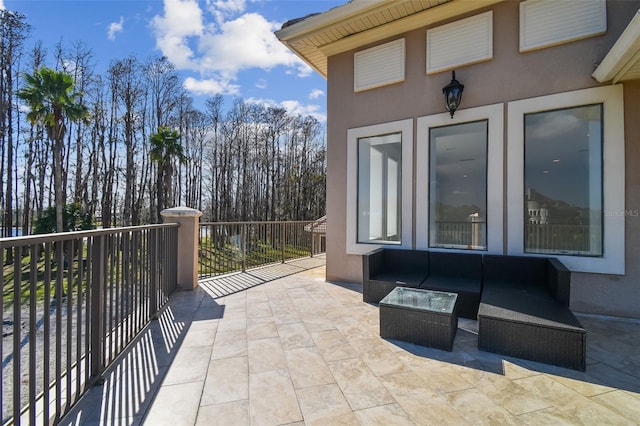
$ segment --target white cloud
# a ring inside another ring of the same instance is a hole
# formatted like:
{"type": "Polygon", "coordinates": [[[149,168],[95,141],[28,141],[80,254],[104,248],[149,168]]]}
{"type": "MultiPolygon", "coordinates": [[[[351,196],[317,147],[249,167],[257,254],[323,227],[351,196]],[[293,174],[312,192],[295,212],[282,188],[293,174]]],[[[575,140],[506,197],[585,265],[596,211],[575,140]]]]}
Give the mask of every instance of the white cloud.
{"type": "Polygon", "coordinates": [[[246,0],[207,0],[207,10],[215,19],[218,26],[222,26],[227,19],[238,15],[245,11],[246,7],[246,0]]]}
{"type": "Polygon", "coordinates": [[[4,10],[5,9],[4,0],[0,0],[0,10],[4,10]]]}
{"type": "MultiPolygon", "coordinates": [[[[241,71],[256,68],[267,70],[280,66],[286,66],[299,77],[308,76],[314,71],[277,40],[273,32],[281,27],[281,23],[269,21],[259,13],[244,13],[246,6],[246,0],[208,0],[206,10],[201,9],[197,0],[164,0],[164,16],[155,16],[151,24],[155,31],[157,47],[178,69],[195,71],[200,74],[200,80],[190,79],[190,87],[200,87],[200,94],[205,94],[203,87],[221,87],[227,90],[239,90],[238,86],[233,84],[241,71]]],[[[221,92],[210,92],[206,94],[215,94],[221,92]]]]}
{"type": "Polygon", "coordinates": [[[108,33],[107,38],[112,41],[116,39],[116,34],[122,32],[123,30],[124,18],[121,16],[118,22],[113,22],[109,24],[108,29],[108,33]]]}
{"type": "Polygon", "coordinates": [[[260,89],[264,89],[268,87],[268,84],[266,80],[264,79],[259,79],[256,83],[256,85],[255,86],[260,89]]]}
{"type": "Polygon", "coordinates": [[[318,121],[322,122],[326,122],[326,115],[320,112],[320,106],[311,104],[303,105],[299,101],[293,100],[287,100],[280,102],[280,105],[292,114],[295,115],[307,116],[309,115],[315,117],[318,121]]]}
{"type": "Polygon", "coordinates": [[[273,31],[279,28],[278,24],[268,21],[261,15],[254,13],[246,13],[236,19],[223,23],[219,32],[206,34],[200,39],[200,46],[203,57],[201,67],[205,70],[211,70],[231,74],[235,74],[242,69],[257,68],[270,69],[278,65],[295,66],[298,62],[296,57],[281,43],[276,38],[273,31]]]}
{"type": "Polygon", "coordinates": [[[236,12],[243,12],[246,7],[246,0],[217,0],[211,4],[216,8],[223,11],[236,12]]]}
{"type": "Polygon", "coordinates": [[[194,53],[189,44],[190,38],[201,36],[204,30],[202,12],[196,0],[164,0],[164,16],[155,16],[152,21],[152,27],[155,29],[157,38],[156,42],[157,46],[162,52],[177,68],[184,69],[190,69],[198,66],[194,60],[194,53]]]}
{"type": "Polygon", "coordinates": [[[189,91],[198,95],[209,95],[216,94],[235,95],[239,94],[240,86],[237,85],[228,80],[218,79],[201,79],[199,80],[192,77],[187,77],[184,82],[184,88],[189,91]]]}
{"type": "Polygon", "coordinates": [[[296,100],[287,100],[279,102],[269,99],[250,98],[245,101],[249,103],[268,106],[285,108],[290,115],[299,115],[304,117],[309,116],[316,118],[319,122],[324,123],[326,122],[326,114],[322,112],[319,105],[309,104],[303,104],[296,100]]]}
{"type": "Polygon", "coordinates": [[[310,99],[317,99],[322,96],[324,96],[324,91],[323,91],[319,89],[316,89],[312,90],[308,97],[310,99]]]}

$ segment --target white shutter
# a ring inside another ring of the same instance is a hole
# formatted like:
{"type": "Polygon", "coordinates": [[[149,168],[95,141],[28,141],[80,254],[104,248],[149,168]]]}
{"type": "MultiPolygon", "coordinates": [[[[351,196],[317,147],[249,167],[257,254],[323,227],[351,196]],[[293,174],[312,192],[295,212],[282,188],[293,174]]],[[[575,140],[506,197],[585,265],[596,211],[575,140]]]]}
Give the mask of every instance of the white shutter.
{"type": "Polygon", "coordinates": [[[607,30],[606,17],[606,0],[576,0],[572,1],[564,0],[528,0],[520,3],[520,51],[522,52],[569,42],[603,33],[607,30]]]}
{"type": "Polygon", "coordinates": [[[430,29],[426,33],[426,54],[427,60],[426,73],[431,74],[461,66],[492,59],[493,53],[493,33],[492,10],[475,16],[430,29]]]}
{"type": "Polygon", "coordinates": [[[394,83],[404,81],[405,77],[405,40],[403,38],[355,53],[354,58],[354,91],[361,91],[394,83]]]}

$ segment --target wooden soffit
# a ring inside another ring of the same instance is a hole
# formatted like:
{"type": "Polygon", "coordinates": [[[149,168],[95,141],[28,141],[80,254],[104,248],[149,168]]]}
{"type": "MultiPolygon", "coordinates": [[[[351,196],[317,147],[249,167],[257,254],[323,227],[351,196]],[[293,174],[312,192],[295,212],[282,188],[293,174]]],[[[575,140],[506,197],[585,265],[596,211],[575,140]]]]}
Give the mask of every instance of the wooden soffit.
{"type": "Polygon", "coordinates": [[[285,23],[281,30],[275,32],[278,39],[321,75],[327,78],[327,58],[334,55],[370,44],[420,28],[430,26],[439,22],[482,9],[505,0],[353,0],[348,3],[325,12],[285,23]]]}

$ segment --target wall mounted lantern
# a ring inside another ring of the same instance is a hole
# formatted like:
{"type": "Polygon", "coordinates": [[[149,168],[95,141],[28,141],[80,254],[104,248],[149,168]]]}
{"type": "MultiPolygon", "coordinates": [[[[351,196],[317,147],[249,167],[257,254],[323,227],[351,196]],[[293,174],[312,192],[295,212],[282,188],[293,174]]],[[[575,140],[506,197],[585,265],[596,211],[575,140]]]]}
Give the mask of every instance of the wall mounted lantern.
{"type": "Polygon", "coordinates": [[[464,87],[455,77],[455,71],[452,71],[452,78],[451,82],[442,89],[445,97],[445,105],[448,112],[449,110],[452,119],[455,111],[456,111],[460,104],[464,87]]]}

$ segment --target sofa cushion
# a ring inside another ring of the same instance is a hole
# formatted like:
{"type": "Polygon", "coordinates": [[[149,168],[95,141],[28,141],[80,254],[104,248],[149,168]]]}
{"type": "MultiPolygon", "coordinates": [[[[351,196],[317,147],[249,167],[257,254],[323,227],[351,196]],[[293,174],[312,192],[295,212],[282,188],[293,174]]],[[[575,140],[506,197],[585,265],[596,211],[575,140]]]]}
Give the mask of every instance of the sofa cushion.
{"type": "Polygon", "coordinates": [[[386,282],[391,283],[395,283],[400,286],[413,287],[418,287],[419,285],[427,276],[425,271],[420,271],[407,269],[403,270],[390,270],[386,269],[370,277],[370,281],[386,282]]]}
{"type": "Polygon", "coordinates": [[[489,284],[524,287],[540,287],[547,288],[547,258],[516,256],[484,255],[483,266],[484,281],[485,285],[489,284]]]}
{"type": "Polygon", "coordinates": [[[549,295],[545,295],[541,292],[528,292],[515,289],[511,291],[500,291],[496,289],[484,289],[478,313],[478,317],[485,317],[498,318],[515,322],[528,323],[543,327],[562,329],[570,329],[577,332],[586,332],[579,321],[568,308],[552,299],[549,295]]]}

